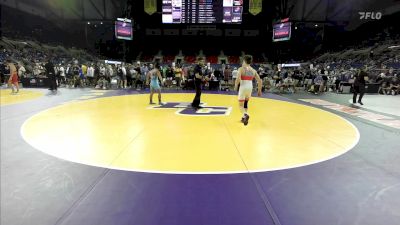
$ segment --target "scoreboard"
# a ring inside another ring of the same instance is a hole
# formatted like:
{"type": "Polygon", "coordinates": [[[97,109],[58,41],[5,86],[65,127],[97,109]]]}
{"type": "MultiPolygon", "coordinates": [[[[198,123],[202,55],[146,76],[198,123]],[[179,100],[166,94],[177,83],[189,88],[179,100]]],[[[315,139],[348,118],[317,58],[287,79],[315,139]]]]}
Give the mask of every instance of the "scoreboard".
{"type": "Polygon", "coordinates": [[[130,19],[122,18],[117,18],[117,19],[115,22],[115,35],[117,39],[130,40],[132,40],[133,36],[132,26],[132,22],[130,19]]]}
{"type": "Polygon", "coordinates": [[[290,40],[291,36],[291,27],[292,25],[288,18],[286,18],[277,23],[273,25],[273,42],[284,41],[290,40]]]}
{"type": "Polygon", "coordinates": [[[242,22],[243,0],[162,0],[162,23],[175,23],[204,24],[227,23],[239,24],[242,22]]]}

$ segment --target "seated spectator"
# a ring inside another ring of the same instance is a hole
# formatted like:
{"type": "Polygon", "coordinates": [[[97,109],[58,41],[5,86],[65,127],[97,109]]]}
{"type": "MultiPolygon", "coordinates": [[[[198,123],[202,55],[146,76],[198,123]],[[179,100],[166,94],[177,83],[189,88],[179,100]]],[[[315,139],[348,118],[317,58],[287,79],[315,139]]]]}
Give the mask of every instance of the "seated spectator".
{"type": "Polygon", "coordinates": [[[325,92],[328,84],[328,80],[327,71],[324,72],[326,73],[321,74],[322,76],[322,82],[319,88],[319,92],[321,93],[325,92]]]}
{"type": "Polygon", "coordinates": [[[4,61],[4,62],[0,64],[0,85],[4,85],[2,84],[6,83],[5,75],[6,73],[7,68],[6,63],[6,61],[4,61]]]}
{"type": "Polygon", "coordinates": [[[391,78],[389,77],[387,77],[383,74],[381,74],[382,78],[382,82],[378,90],[378,93],[381,94],[387,95],[390,94],[391,89],[390,85],[391,81],[391,78]]]}
{"type": "Polygon", "coordinates": [[[311,86],[313,83],[313,77],[311,73],[311,71],[308,71],[305,76],[304,85],[304,90],[310,90],[311,86]]]}
{"type": "Polygon", "coordinates": [[[71,84],[73,88],[77,87],[80,83],[80,67],[76,64],[74,64],[72,68],[73,79],[71,81],[72,83],[71,84]]]}
{"type": "Polygon", "coordinates": [[[317,95],[318,94],[320,90],[320,86],[323,85],[323,79],[321,73],[319,76],[318,74],[314,80],[314,84],[311,87],[312,90],[310,91],[317,95]]]}
{"type": "Polygon", "coordinates": [[[281,84],[281,89],[282,91],[286,90],[290,93],[295,93],[296,91],[293,78],[290,76],[286,77],[283,81],[282,86],[281,84]]]}
{"type": "Polygon", "coordinates": [[[262,91],[267,91],[271,90],[273,82],[273,81],[272,77],[268,76],[265,76],[263,80],[263,88],[264,90],[262,91]]]}
{"type": "Polygon", "coordinates": [[[399,94],[400,88],[400,81],[397,76],[396,74],[392,79],[390,83],[390,86],[389,87],[392,95],[396,95],[399,94]]]}
{"type": "Polygon", "coordinates": [[[107,89],[109,88],[109,84],[105,77],[106,76],[101,76],[97,82],[96,88],[99,89],[107,89]]]}

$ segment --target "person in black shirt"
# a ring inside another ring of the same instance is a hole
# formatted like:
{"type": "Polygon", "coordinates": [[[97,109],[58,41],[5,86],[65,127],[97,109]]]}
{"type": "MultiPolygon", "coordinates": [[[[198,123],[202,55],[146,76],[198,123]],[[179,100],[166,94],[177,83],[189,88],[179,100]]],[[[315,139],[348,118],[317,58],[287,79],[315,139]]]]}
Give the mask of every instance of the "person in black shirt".
{"type": "Polygon", "coordinates": [[[191,106],[196,109],[200,109],[201,108],[200,104],[201,100],[201,94],[202,84],[204,77],[203,71],[202,67],[204,67],[204,58],[200,58],[198,59],[198,63],[195,67],[194,69],[195,79],[194,79],[196,94],[191,106]]]}
{"type": "Polygon", "coordinates": [[[394,95],[398,94],[400,91],[400,81],[397,76],[396,74],[392,79],[390,83],[391,94],[394,95]]]}
{"type": "Polygon", "coordinates": [[[322,75],[322,79],[323,81],[320,87],[320,93],[322,93],[326,91],[328,81],[328,77],[325,73],[323,74],[322,75]]]}
{"type": "Polygon", "coordinates": [[[72,85],[74,88],[78,86],[79,82],[79,72],[80,68],[78,64],[75,63],[72,68],[72,72],[73,76],[72,85]]]}
{"type": "Polygon", "coordinates": [[[0,66],[0,85],[4,85],[2,84],[5,83],[6,66],[6,61],[3,62],[5,63],[1,63],[0,66]]]}
{"type": "Polygon", "coordinates": [[[49,90],[53,91],[57,91],[56,73],[55,72],[54,68],[54,64],[52,63],[50,59],[49,59],[47,63],[45,65],[46,75],[49,80],[49,90]]]}
{"type": "Polygon", "coordinates": [[[353,104],[357,104],[356,103],[358,93],[360,94],[359,96],[358,103],[362,105],[363,105],[362,101],[365,91],[366,80],[368,80],[368,74],[363,70],[361,70],[355,78],[353,86],[353,104]]]}

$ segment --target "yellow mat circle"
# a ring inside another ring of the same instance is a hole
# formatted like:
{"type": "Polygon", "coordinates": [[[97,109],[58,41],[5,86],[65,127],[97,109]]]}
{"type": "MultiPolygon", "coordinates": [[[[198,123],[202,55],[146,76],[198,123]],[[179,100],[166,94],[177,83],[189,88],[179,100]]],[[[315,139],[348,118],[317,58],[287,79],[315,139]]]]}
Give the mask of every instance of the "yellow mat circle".
{"type": "MultiPolygon", "coordinates": [[[[248,126],[244,126],[240,121],[241,116],[236,96],[225,95],[203,94],[202,101],[208,106],[232,107],[223,115],[215,116],[195,115],[182,115],[181,108],[151,109],[148,104],[148,95],[129,95],[94,99],[65,104],[39,113],[27,120],[22,128],[22,134],[25,140],[34,147],[48,154],[67,160],[84,164],[124,170],[167,173],[235,173],[277,170],[307,165],[327,160],[340,155],[351,149],[359,141],[359,132],[350,122],[332,113],[304,105],[263,98],[252,98],[249,104],[250,122],[248,126]]],[[[194,94],[163,94],[163,102],[190,102],[194,94]]],[[[209,109],[204,109],[198,113],[207,113],[209,109]]]]}
{"type": "Polygon", "coordinates": [[[25,102],[31,100],[41,97],[44,95],[43,93],[38,91],[20,90],[19,93],[15,94],[11,94],[11,89],[3,89],[1,90],[0,91],[0,104],[1,106],[25,102]]]}

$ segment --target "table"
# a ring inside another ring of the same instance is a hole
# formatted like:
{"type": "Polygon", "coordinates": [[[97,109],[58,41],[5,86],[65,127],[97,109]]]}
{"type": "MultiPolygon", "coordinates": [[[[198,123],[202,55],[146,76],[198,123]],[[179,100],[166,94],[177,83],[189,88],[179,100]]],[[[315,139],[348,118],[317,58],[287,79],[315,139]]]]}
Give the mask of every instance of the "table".
{"type": "Polygon", "coordinates": [[[22,83],[23,87],[39,87],[37,88],[49,87],[50,85],[50,79],[48,78],[20,78],[20,82],[22,83]]]}
{"type": "MultiPolygon", "coordinates": [[[[366,86],[365,93],[378,93],[378,92],[380,85],[379,83],[367,83],[366,86]]],[[[342,82],[341,81],[340,86],[344,86],[342,87],[343,92],[341,93],[352,93],[352,84],[354,83],[342,82]]]]}

